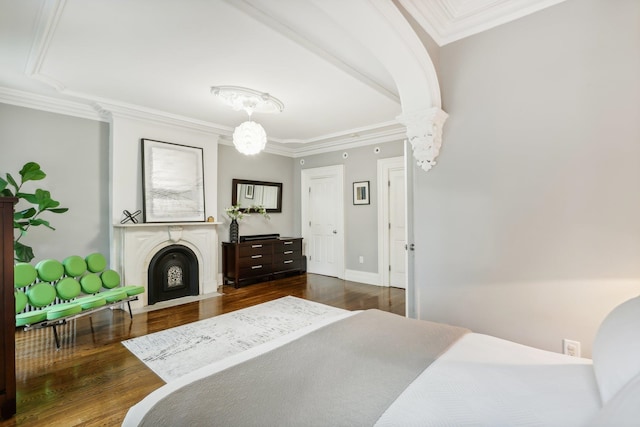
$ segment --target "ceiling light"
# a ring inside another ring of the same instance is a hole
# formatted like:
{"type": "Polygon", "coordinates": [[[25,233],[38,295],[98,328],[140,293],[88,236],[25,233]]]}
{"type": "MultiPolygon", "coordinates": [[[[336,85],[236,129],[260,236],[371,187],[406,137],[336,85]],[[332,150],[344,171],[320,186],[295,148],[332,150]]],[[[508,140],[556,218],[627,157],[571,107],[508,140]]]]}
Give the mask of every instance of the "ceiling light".
{"type": "Polygon", "coordinates": [[[233,141],[234,145],[239,152],[246,155],[253,155],[258,153],[265,148],[267,140],[266,133],[261,125],[253,121],[245,121],[235,128],[233,135],[233,141]]]}
{"type": "MultiPolygon", "coordinates": [[[[244,110],[251,118],[252,112],[267,113],[278,113],[283,111],[284,105],[281,101],[267,93],[260,92],[252,89],[236,86],[212,86],[211,92],[234,110],[237,111],[244,110]]],[[[244,122],[234,129],[233,140],[234,145],[239,152],[249,155],[257,154],[265,148],[267,140],[266,133],[261,125],[250,120],[244,122]]]]}

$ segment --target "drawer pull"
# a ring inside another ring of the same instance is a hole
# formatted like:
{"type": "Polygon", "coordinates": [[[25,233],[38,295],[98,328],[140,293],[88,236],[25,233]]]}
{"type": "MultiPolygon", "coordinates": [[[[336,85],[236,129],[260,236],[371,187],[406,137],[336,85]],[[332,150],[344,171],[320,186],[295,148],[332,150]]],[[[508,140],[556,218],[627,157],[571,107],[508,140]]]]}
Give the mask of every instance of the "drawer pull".
{"type": "Polygon", "coordinates": [[[285,260],[284,263],[285,264],[293,263],[293,260],[285,260]]]}
{"type": "Polygon", "coordinates": [[[260,244],[256,244],[258,245],[253,245],[250,247],[255,248],[260,248],[264,245],[260,244]]]}
{"type": "Polygon", "coordinates": [[[254,259],[258,258],[260,258],[263,256],[261,255],[254,255],[250,257],[254,259]]]}
{"type": "Polygon", "coordinates": [[[293,241],[287,241],[283,242],[284,245],[288,245],[293,244],[293,241]]]}
{"type": "Polygon", "coordinates": [[[287,254],[291,254],[294,252],[291,250],[289,251],[284,251],[285,256],[287,254]]]}
{"type": "Polygon", "coordinates": [[[263,267],[262,265],[258,265],[256,266],[252,266],[251,269],[259,269],[263,267]]]}

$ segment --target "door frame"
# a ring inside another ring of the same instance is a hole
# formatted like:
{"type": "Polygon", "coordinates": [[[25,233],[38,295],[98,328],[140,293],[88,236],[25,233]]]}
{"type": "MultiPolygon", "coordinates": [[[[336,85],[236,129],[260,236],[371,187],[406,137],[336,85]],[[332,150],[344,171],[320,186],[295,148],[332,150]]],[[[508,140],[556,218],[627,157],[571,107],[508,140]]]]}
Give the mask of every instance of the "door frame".
{"type": "MultiPolygon", "coordinates": [[[[387,274],[389,270],[389,259],[390,247],[388,227],[389,221],[389,172],[392,169],[401,168],[405,170],[405,182],[406,180],[406,173],[405,160],[404,156],[377,160],[378,206],[378,269],[380,277],[380,282],[382,286],[390,287],[389,273],[387,274]]],[[[407,194],[405,188],[405,208],[407,194]]],[[[405,241],[407,240],[405,235],[405,241]]]]}
{"type": "Polygon", "coordinates": [[[309,236],[309,181],[313,178],[332,177],[336,177],[336,192],[338,200],[337,236],[338,242],[336,245],[337,254],[336,252],[337,277],[341,279],[345,278],[345,232],[344,225],[345,221],[344,196],[344,165],[340,165],[303,169],[301,171],[301,232],[305,248],[304,253],[307,253],[306,248],[309,236]]]}

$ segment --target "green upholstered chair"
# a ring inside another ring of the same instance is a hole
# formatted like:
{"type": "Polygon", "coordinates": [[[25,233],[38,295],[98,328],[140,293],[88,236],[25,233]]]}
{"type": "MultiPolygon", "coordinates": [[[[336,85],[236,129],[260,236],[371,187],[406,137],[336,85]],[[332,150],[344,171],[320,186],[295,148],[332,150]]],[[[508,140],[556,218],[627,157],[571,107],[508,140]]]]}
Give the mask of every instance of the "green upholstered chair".
{"type": "Polygon", "coordinates": [[[89,314],[102,307],[127,302],[131,319],[132,317],[130,302],[135,296],[144,292],[144,287],[135,285],[121,286],[121,277],[116,271],[107,269],[106,258],[101,254],[95,253],[83,258],[76,255],[67,257],[61,262],[51,259],[42,260],[34,266],[28,263],[16,263],[14,270],[16,326],[24,326],[28,329],[51,326],[55,335],[56,347],[60,347],[56,326],[63,324],[71,317],[75,318],[85,312],[89,314]]]}

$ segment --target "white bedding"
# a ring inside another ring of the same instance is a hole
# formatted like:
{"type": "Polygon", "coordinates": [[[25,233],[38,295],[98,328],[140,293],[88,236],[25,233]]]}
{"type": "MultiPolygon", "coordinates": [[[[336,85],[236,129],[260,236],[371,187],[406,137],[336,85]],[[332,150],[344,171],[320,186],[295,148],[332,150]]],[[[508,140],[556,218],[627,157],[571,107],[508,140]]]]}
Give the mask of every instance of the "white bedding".
{"type": "MultiPolygon", "coordinates": [[[[377,426],[572,426],[607,427],[638,426],[640,418],[640,342],[637,331],[640,327],[640,297],[636,297],[620,305],[607,316],[596,337],[594,344],[594,362],[541,350],[482,334],[468,333],[462,337],[429,366],[407,387],[378,419],[377,426]]],[[[248,360],[294,340],[316,329],[354,314],[350,312],[298,331],[205,367],[170,383],[155,391],[129,410],[122,425],[135,427],[155,402],[184,385],[248,360]]]]}
{"type": "Polygon", "coordinates": [[[392,426],[584,426],[600,409],[600,399],[591,361],[537,349],[486,335],[471,333],[464,336],[419,376],[388,409],[376,424],[381,427],[392,426]]]}

